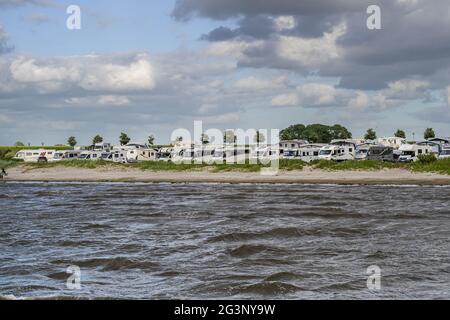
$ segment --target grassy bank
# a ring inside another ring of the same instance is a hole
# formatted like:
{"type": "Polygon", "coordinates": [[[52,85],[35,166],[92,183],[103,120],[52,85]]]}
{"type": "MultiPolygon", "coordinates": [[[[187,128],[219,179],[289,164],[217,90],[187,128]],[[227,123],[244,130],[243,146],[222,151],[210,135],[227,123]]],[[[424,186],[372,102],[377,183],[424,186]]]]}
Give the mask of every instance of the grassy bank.
{"type": "Polygon", "coordinates": [[[418,162],[411,164],[411,171],[416,172],[430,172],[444,174],[450,175],[450,159],[443,159],[443,160],[428,162],[418,162]]]}
{"type": "MultiPolygon", "coordinates": [[[[149,161],[130,164],[123,164],[104,161],[103,160],[97,161],[69,160],[71,161],[64,161],[48,163],[26,163],[24,165],[31,169],[59,167],[66,167],[92,169],[103,168],[132,168],[147,171],[176,171],[180,172],[185,171],[192,171],[209,170],[213,172],[229,172],[233,171],[246,172],[258,172],[262,168],[267,166],[260,164],[239,164],[235,165],[229,164],[214,164],[210,165],[206,164],[188,164],[190,163],[177,164],[170,162],[149,161]]],[[[280,168],[283,170],[302,170],[305,163],[299,160],[280,160],[280,168]]]]}
{"type": "Polygon", "coordinates": [[[407,169],[410,165],[403,163],[397,163],[378,161],[371,160],[359,161],[356,160],[339,162],[333,161],[319,160],[321,161],[315,161],[311,163],[311,167],[318,169],[336,171],[349,171],[353,170],[370,171],[375,171],[384,169],[388,169],[403,168],[407,169]]]}
{"type": "MultiPolygon", "coordinates": [[[[47,163],[25,163],[6,158],[0,159],[0,167],[5,168],[9,168],[19,164],[22,164],[30,169],[61,167],[66,167],[92,169],[123,168],[132,168],[145,171],[175,171],[175,172],[208,170],[212,172],[258,172],[262,168],[267,166],[260,164],[240,164],[236,165],[228,164],[191,164],[187,163],[183,164],[177,164],[170,162],[163,162],[153,161],[130,164],[123,164],[104,161],[91,161],[75,160],[47,163]]],[[[323,160],[310,163],[306,163],[300,160],[294,160],[282,159],[280,162],[280,169],[286,171],[302,170],[305,166],[315,169],[334,171],[376,171],[386,169],[402,169],[409,170],[413,172],[426,172],[444,174],[450,175],[450,159],[429,161],[420,161],[413,163],[394,163],[378,161],[347,161],[341,162],[327,161],[323,160]]]]}

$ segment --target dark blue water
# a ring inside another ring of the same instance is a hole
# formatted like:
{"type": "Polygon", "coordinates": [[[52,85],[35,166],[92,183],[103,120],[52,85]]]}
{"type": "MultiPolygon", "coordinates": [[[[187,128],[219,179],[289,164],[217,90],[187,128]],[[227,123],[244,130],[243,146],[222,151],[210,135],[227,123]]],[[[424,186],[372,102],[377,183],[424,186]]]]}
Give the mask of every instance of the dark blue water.
{"type": "Polygon", "coordinates": [[[409,298],[450,299],[450,187],[438,187],[259,185],[195,184],[54,183],[2,183],[0,187],[0,296],[14,298],[128,298],[147,299],[176,298],[347,299],[409,298]],[[74,264],[81,269],[81,289],[68,290],[66,267],[74,264]],[[367,289],[367,268],[374,264],[381,268],[381,290],[367,289]]]}

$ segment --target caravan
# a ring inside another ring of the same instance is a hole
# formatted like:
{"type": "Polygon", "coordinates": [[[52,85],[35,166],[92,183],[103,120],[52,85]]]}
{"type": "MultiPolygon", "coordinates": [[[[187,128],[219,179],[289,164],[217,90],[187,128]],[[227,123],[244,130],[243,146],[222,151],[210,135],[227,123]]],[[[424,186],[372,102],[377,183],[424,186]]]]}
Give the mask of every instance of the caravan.
{"type": "Polygon", "coordinates": [[[14,158],[15,159],[19,160],[23,160],[25,162],[46,162],[51,161],[54,157],[56,150],[36,149],[34,150],[22,150],[17,152],[14,158]]]}
{"type": "Polygon", "coordinates": [[[431,146],[425,145],[409,144],[405,144],[400,147],[399,150],[401,153],[399,159],[400,162],[413,162],[418,161],[420,155],[422,155],[433,154],[433,150],[431,146]]]}
{"type": "Polygon", "coordinates": [[[355,151],[356,147],[355,143],[349,141],[343,140],[335,140],[330,145],[322,147],[319,153],[319,160],[331,160],[338,161],[355,160],[355,151]]]}
{"type": "Polygon", "coordinates": [[[441,152],[438,158],[438,159],[443,160],[441,159],[446,159],[450,158],[450,144],[448,145],[443,145],[441,152]]]}

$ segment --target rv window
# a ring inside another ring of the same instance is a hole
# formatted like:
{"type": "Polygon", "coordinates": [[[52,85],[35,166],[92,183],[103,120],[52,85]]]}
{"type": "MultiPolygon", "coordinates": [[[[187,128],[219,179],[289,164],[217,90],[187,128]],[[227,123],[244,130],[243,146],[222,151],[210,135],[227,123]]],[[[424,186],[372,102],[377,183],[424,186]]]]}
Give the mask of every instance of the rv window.
{"type": "Polygon", "coordinates": [[[351,148],[349,148],[349,152],[353,152],[353,149],[351,148]]]}
{"type": "Polygon", "coordinates": [[[422,154],[422,149],[418,149],[418,154],[422,154]]]}
{"type": "Polygon", "coordinates": [[[319,154],[320,153],[316,151],[315,153],[314,151],[314,156],[318,156],[319,154]]]}

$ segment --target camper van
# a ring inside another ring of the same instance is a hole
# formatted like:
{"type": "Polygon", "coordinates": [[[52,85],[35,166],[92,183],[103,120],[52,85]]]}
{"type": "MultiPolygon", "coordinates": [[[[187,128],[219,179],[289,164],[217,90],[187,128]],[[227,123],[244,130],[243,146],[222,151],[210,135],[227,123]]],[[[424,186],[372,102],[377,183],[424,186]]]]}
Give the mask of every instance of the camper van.
{"type": "Polygon", "coordinates": [[[56,152],[56,150],[37,149],[35,150],[22,150],[16,153],[14,159],[21,160],[25,162],[46,162],[53,158],[56,152]]]}
{"type": "Polygon", "coordinates": [[[377,139],[378,144],[383,146],[392,147],[395,149],[399,149],[401,146],[406,144],[406,139],[398,137],[385,137],[377,139]]]}
{"type": "Polygon", "coordinates": [[[450,158],[450,145],[444,145],[438,158],[438,159],[442,160],[440,159],[445,159],[450,158]]]}
{"type": "Polygon", "coordinates": [[[167,162],[171,161],[172,157],[172,154],[174,150],[173,148],[161,148],[157,153],[157,161],[162,161],[167,162]]]}
{"type": "Polygon", "coordinates": [[[79,157],[80,160],[91,160],[95,161],[102,160],[102,154],[105,152],[101,151],[82,151],[79,157]]]}
{"type": "Polygon", "coordinates": [[[54,162],[66,160],[73,160],[78,159],[81,153],[81,151],[77,150],[59,150],[61,151],[56,151],[53,158],[47,161],[54,162]]]}
{"type": "Polygon", "coordinates": [[[409,144],[405,144],[400,147],[399,150],[401,153],[399,160],[401,162],[413,162],[418,161],[418,157],[421,155],[432,154],[433,152],[432,147],[425,145],[409,144]]]}
{"type": "MultiPolygon", "coordinates": [[[[278,146],[266,146],[262,147],[257,147],[250,152],[249,160],[250,159],[254,161],[252,162],[256,162],[258,160],[262,161],[275,160],[280,158],[280,151],[278,146]]],[[[238,161],[240,160],[242,159],[238,159],[238,161]]]]}
{"type": "Polygon", "coordinates": [[[394,149],[393,147],[388,147],[380,145],[378,146],[373,146],[369,148],[367,156],[367,160],[375,160],[380,161],[395,162],[394,149]]]}
{"type": "Polygon", "coordinates": [[[354,160],[356,153],[355,148],[356,150],[356,145],[352,142],[347,141],[343,140],[336,140],[329,145],[321,148],[319,154],[319,160],[330,160],[339,161],[354,160]]]}
{"type": "Polygon", "coordinates": [[[320,150],[325,146],[322,144],[308,144],[301,146],[298,150],[298,159],[299,159],[305,162],[311,162],[319,159],[320,150]]]}
{"type": "Polygon", "coordinates": [[[153,149],[148,149],[141,148],[137,149],[133,149],[123,150],[125,152],[126,156],[126,160],[128,163],[132,163],[142,161],[155,161],[157,158],[157,151],[153,149]]]}

